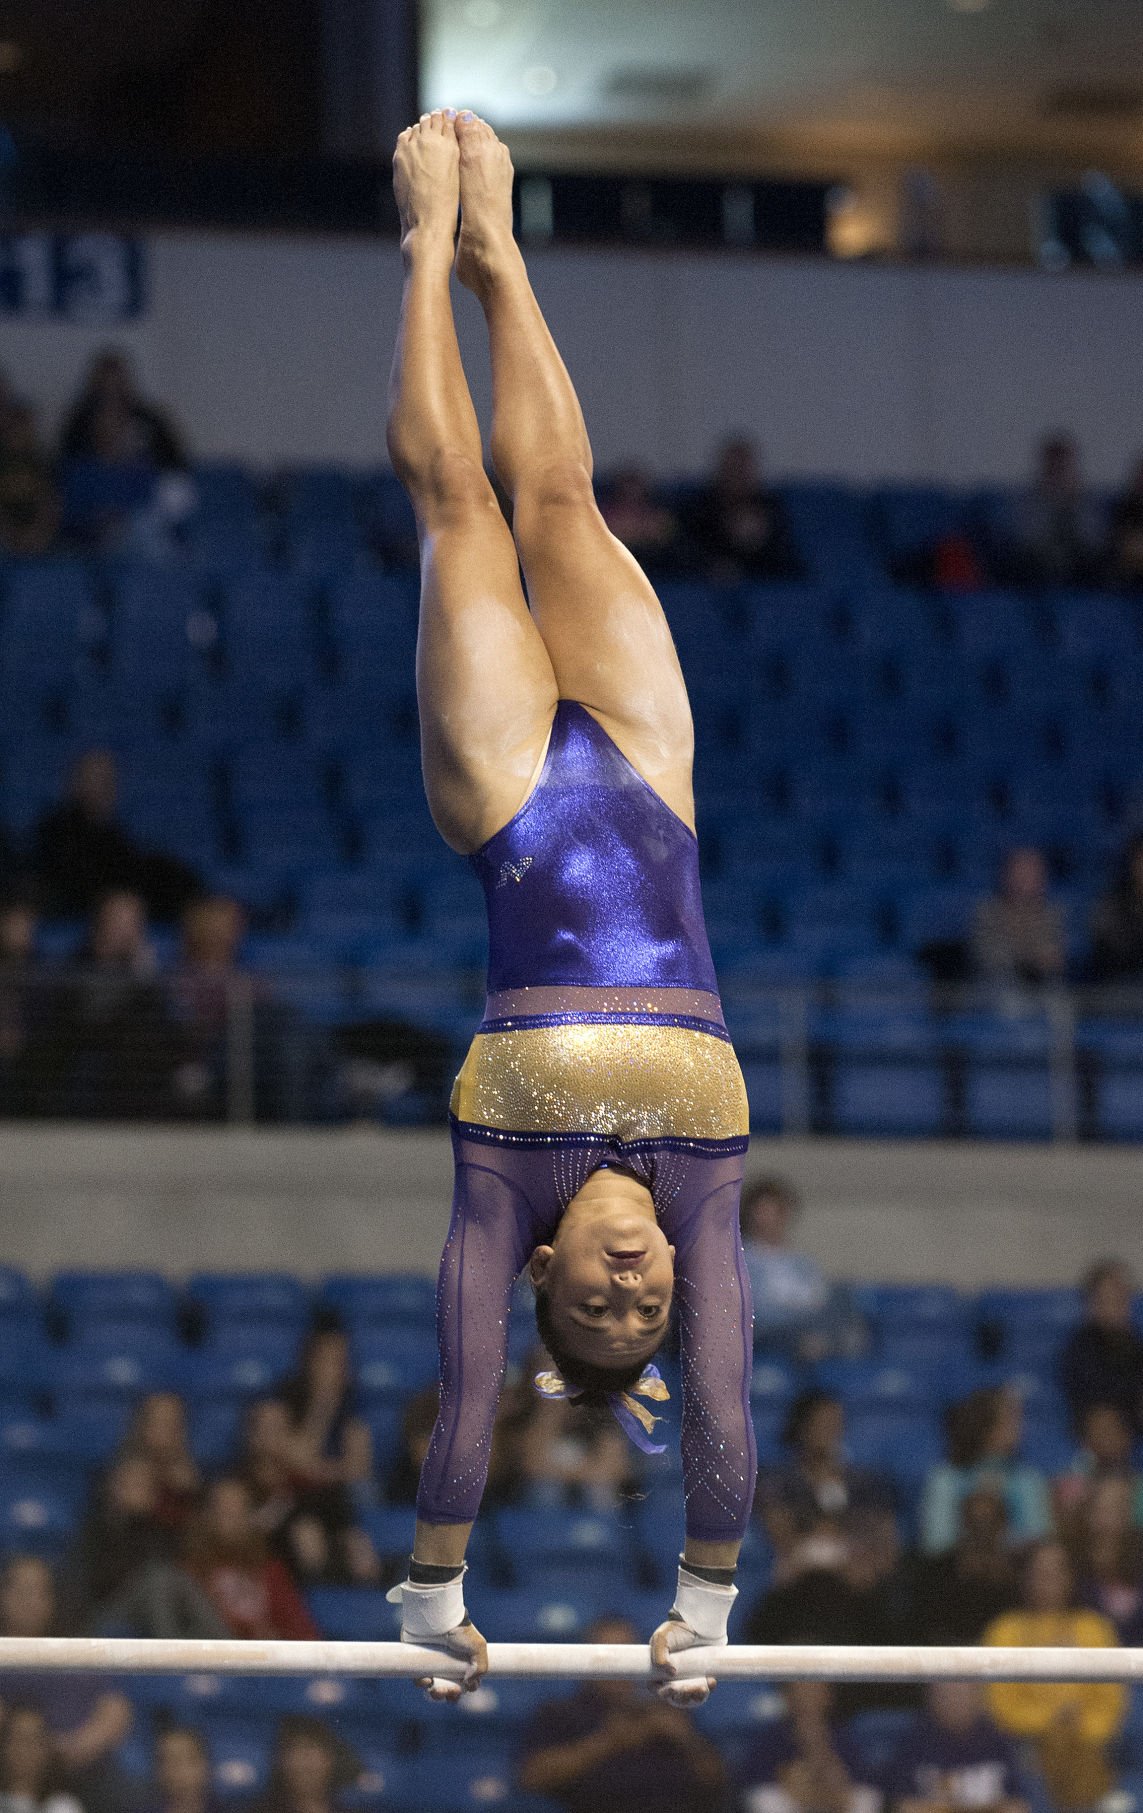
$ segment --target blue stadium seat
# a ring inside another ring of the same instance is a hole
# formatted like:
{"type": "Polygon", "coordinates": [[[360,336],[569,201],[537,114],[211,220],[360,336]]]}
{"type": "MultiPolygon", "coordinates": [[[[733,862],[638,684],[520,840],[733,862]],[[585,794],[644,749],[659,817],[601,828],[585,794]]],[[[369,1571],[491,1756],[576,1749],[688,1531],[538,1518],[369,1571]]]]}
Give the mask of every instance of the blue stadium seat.
{"type": "Polygon", "coordinates": [[[285,1273],[267,1271],[239,1273],[197,1273],[189,1279],[186,1288],[187,1298],[201,1309],[212,1327],[228,1321],[280,1325],[293,1332],[303,1325],[310,1310],[310,1294],[297,1278],[285,1273]]]}
{"type": "Polygon", "coordinates": [[[966,1114],[969,1131],[976,1136],[1013,1140],[1050,1138],[1056,1113],[1048,1066],[1012,1069],[974,1064],[970,1066],[966,1084],[966,1114]]]}
{"type": "Polygon", "coordinates": [[[930,1413],[869,1407],[851,1412],[846,1419],[847,1450],[854,1464],[890,1475],[910,1495],[914,1494],[928,1471],[943,1458],[944,1446],[939,1420],[930,1413]]]}
{"type": "Polygon", "coordinates": [[[364,1326],[375,1324],[386,1326],[403,1322],[432,1326],[435,1318],[436,1286],[432,1279],[414,1273],[382,1275],[339,1274],[327,1276],[321,1287],[321,1299],[338,1313],[347,1325],[364,1326]]]}
{"type": "Polygon", "coordinates": [[[324,1636],[333,1640],[354,1641],[393,1640],[400,1632],[400,1607],[389,1604],[383,1590],[374,1588],[326,1586],[311,1588],[306,1596],[311,1614],[324,1636]]]}
{"type": "Polygon", "coordinates": [[[238,1402],[271,1393],[283,1382],[287,1369],[282,1363],[281,1351],[272,1353],[239,1349],[221,1350],[202,1349],[192,1355],[186,1367],[186,1391],[197,1400],[238,1402]]]}
{"type": "Polygon", "coordinates": [[[422,1324],[393,1324],[383,1327],[372,1325],[358,1326],[353,1332],[352,1340],[357,1391],[365,1402],[390,1402],[406,1398],[424,1386],[437,1381],[438,1361],[435,1335],[432,1329],[422,1324]]]}
{"type": "Polygon", "coordinates": [[[500,1803],[518,1813],[550,1813],[551,1802],[520,1794],[514,1787],[513,1757],[500,1748],[485,1754],[426,1756],[400,1760],[400,1777],[389,1798],[405,1809],[431,1809],[433,1813],[467,1813],[500,1803]]]}
{"type": "Polygon", "coordinates": [[[570,1571],[587,1579],[595,1576],[610,1577],[623,1569],[629,1554],[627,1533],[617,1517],[585,1508],[572,1510],[546,1504],[502,1508],[496,1512],[496,1533],[498,1541],[524,1580],[545,1581],[570,1571]]]}
{"type": "Polygon", "coordinates": [[[199,1465],[212,1470],[224,1468],[234,1460],[238,1451],[241,1430],[242,1408],[238,1399],[225,1397],[220,1399],[206,1399],[193,1405],[189,1421],[190,1448],[199,1465]]]}
{"type": "Polygon", "coordinates": [[[935,486],[883,486],[872,497],[873,523],[889,565],[898,567],[929,552],[939,540],[963,530],[966,510],[965,499],[935,486]]]}
{"type": "MultiPolygon", "coordinates": [[[[598,1588],[589,1576],[577,1582],[562,1582],[559,1591],[546,1591],[540,1586],[496,1589],[494,1612],[491,1603],[488,1609],[500,1639],[506,1641],[573,1641],[579,1638],[593,1619],[615,1609],[613,1592],[608,1582],[598,1588]]],[[[474,1596],[473,1616],[480,1625],[480,1615],[474,1596]]]]}
{"type": "Polygon", "coordinates": [[[258,515],[261,505],[258,489],[249,471],[237,462],[210,461],[196,463],[193,472],[200,518],[216,522],[252,522],[258,515]]]}
{"type": "Polygon", "coordinates": [[[833,1126],[841,1133],[933,1137],[942,1131],[947,1115],[945,1074],[940,1064],[906,1059],[885,1062],[843,1058],[836,1065],[832,1109],[833,1126]]]}
{"type": "Polygon", "coordinates": [[[931,1362],[927,1364],[883,1363],[879,1358],[864,1358],[829,1360],[818,1367],[816,1378],[821,1388],[837,1394],[848,1407],[882,1409],[893,1411],[925,1411],[944,1401],[948,1395],[947,1374],[931,1362]]]}
{"type": "Polygon", "coordinates": [[[265,1787],[269,1775],[272,1735],[263,1723],[247,1719],[211,1718],[207,1733],[215,1790],[225,1802],[245,1800],[265,1787]]]}
{"type": "Polygon", "coordinates": [[[45,1375],[54,1398],[76,1401],[86,1398],[109,1403],[133,1398],[150,1391],[183,1389],[188,1375],[189,1357],[170,1337],[156,1331],[148,1331],[141,1325],[91,1325],[82,1340],[49,1355],[45,1375]]]}
{"type": "Polygon", "coordinates": [[[756,1132],[776,1132],[782,1128],[785,1116],[782,1070],[779,1058],[754,1058],[748,1049],[739,1053],[749,1101],[751,1129],[756,1132]]]}
{"type": "Polygon", "coordinates": [[[77,1524],[77,1505],[69,1494],[31,1482],[25,1487],[0,1475],[0,1551],[33,1553],[48,1559],[58,1559],[71,1537],[77,1524]]]}
{"type": "Polygon", "coordinates": [[[144,1271],[91,1271],[65,1270],[56,1274],[51,1287],[51,1300],[56,1309],[69,1319],[81,1318],[86,1322],[101,1320],[123,1324],[134,1322],[167,1329],[173,1326],[176,1302],[175,1290],[169,1280],[160,1273],[144,1271]]]}
{"type": "Polygon", "coordinates": [[[855,1715],[847,1721],[846,1731],[856,1748],[867,1773],[862,1779],[877,1782],[884,1780],[894,1756],[917,1722],[917,1712],[907,1709],[885,1708],[866,1711],[855,1715]]]}

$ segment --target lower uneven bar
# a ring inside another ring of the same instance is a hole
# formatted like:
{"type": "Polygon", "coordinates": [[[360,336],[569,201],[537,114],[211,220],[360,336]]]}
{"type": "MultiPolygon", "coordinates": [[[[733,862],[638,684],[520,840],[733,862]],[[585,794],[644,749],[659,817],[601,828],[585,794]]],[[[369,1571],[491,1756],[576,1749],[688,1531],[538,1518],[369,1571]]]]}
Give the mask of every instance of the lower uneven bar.
{"type": "MultiPolygon", "coordinates": [[[[0,1638],[0,1670],[107,1673],[187,1673],[266,1675],[352,1675],[379,1678],[462,1677],[465,1665],[439,1653],[396,1642],[271,1641],[110,1638],[9,1638],[0,1638]]],[[[806,1646],[739,1646],[692,1650],[677,1657],[678,1675],[710,1674],[719,1680],[929,1681],[934,1680],[1023,1681],[1143,1681],[1143,1649],[806,1646]]],[[[636,1680],[663,1679],[652,1667],[647,1646],[538,1643],[490,1643],[490,1676],[566,1679],[613,1678],[636,1680]]]]}

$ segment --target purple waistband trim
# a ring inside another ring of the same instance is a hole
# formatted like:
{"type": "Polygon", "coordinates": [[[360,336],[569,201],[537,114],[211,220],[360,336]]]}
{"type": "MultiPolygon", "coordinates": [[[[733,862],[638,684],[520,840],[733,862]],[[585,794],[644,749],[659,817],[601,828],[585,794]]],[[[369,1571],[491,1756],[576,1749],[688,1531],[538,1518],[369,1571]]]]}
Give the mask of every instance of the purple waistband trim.
{"type": "Polygon", "coordinates": [[[691,1030],[729,1041],[730,1035],[723,1024],[695,1016],[652,1013],[624,1012],[604,1013],[567,1011],[558,1013],[511,1016],[484,1020],[477,1028],[478,1034],[583,1024],[662,1026],[691,1030]]]}
{"type": "Polygon", "coordinates": [[[566,1146],[612,1150],[622,1153],[633,1153],[665,1151],[691,1152],[714,1157],[733,1156],[747,1152],[750,1137],[745,1135],[723,1140],[671,1136],[653,1137],[629,1141],[588,1132],[546,1133],[502,1130],[462,1121],[450,1114],[450,1124],[461,1137],[484,1144],[536,1148],[566,1146]]]}

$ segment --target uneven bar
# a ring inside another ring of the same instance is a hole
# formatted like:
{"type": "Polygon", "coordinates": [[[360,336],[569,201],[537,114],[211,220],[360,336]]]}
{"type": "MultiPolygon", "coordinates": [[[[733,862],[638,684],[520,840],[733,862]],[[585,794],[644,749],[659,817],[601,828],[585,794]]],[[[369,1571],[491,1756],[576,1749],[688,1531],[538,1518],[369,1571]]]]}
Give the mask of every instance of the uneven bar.
{"type": "MultiPolygon", "coordinates": [[[[378,1678],[463,1677],[464,1664],[440,1653],[397,1642],[195,1640],[85,1637],[27,1638],[0,1638],[0,1669],[42,1672],[243,1674],[250,1675],[352,1675],[378,1678]]],[[[1100,1648],[876,1647],[806,1645],[694,1649],[677,1657],[678,1676],[708,1674],[719,1680],[937,1681],[1143,1681],[1143,1649],[1100,1648]]],[[[565,1679],[614,1678],[659,1681],[665,1677],[652,1667],[647,1646],[550,1643],[490,1643],[490,1676],[565,1679]]]]}

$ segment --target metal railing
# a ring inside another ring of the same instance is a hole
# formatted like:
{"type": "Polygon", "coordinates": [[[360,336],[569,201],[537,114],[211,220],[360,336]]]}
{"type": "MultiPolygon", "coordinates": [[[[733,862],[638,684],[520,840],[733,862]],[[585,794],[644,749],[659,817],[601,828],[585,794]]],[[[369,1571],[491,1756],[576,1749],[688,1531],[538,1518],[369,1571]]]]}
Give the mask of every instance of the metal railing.
{"type": "MultiPolygon", "coordinates": [[[[388,964],[212,973],[71,966],[0,967],[0,1117],[130,1120],[327,1123],[365,1119],[408,1124],[444,1120],[451,1079],[480,1016],[484,988],[477,970],[423,967],[395,960],[388,964]]],[[[727,1020],[746,1076],[754,1127],[764,1132],[1143,1140],[1143,989],[873,988],[829,981],[777,986],[730,974],[722,987],[727,1020]]]]}

